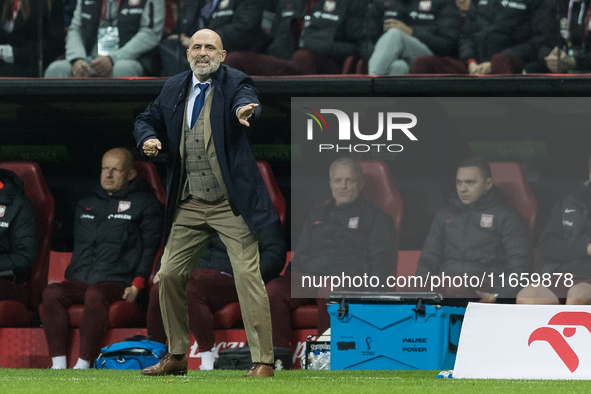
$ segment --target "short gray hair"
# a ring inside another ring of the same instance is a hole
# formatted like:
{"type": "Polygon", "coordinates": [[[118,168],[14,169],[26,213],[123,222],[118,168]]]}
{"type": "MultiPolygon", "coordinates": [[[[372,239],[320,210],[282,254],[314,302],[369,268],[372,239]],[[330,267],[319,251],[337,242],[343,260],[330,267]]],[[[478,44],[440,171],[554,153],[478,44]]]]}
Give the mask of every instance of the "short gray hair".
{"type": "Polygon", "coordinates": [[[354,171],[355,175],[358,179],[362,180],[363,178],[362,168],[359,162],[348,156],[344,156],[335,160],[331,165],[329,169],[329,177],[332,172],[334,167],[340,166],[351,165],[353,166],[354,171]]]}

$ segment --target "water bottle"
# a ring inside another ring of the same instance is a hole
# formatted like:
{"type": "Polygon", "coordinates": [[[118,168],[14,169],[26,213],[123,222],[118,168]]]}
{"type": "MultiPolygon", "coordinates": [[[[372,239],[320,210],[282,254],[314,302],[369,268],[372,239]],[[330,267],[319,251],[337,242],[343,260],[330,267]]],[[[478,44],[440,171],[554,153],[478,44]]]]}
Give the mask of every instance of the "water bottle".
{"type": "Polygon", "coordinates": [[[441,371],[437,376],[437,378],[453,378],[453,370],[443,370],[445,371],[441,371]]]}

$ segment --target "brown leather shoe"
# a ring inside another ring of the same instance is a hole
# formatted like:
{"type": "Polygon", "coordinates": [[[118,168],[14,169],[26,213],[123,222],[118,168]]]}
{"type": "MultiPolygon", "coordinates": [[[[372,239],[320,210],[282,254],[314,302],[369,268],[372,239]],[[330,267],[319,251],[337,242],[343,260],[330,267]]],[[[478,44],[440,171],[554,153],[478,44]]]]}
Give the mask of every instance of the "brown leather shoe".
{"type": "Polygon", "coordinates": [[[249,370],[243,377],[273,377],[274,375],[273,367],[271,365],[257,362],[254,362],[249,370]]]}
{"type": "Polygon", "coordinates": [[[186,375],[188,367],[188,359],[186,355],[180,360],[178,360],[169,353],[167,353],[161,361],[153,366],[143,369],[141,373],[146,376],[158,376],[171,375],[186,375]]]}

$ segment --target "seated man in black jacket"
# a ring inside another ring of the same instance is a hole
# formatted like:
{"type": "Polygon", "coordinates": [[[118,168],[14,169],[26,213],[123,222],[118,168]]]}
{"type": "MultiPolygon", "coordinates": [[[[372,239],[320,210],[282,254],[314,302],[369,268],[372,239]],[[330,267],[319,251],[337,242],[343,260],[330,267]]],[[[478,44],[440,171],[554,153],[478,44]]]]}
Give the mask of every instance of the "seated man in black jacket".
{"type": "Polygon", "coordinates": [[[495,303],[498,298],[514,298],[520,288],[508,286],[509,275],[514,273],[518,274],[531,272],[531,254],[523,220],[519,213],[505,204],[502,193],[493,183],[489,163],[479,158],[471,158],[464,161],[459,165],[456,176],[456,186],[457,194],[449,200],[447,206],[438,211],[422,250],[415,275],[430,279],[426,289],[454,296],[477,299],[481,302],[495,303]],[[464,277],[465,273],[469,277],[484,277],[483,284],[472,281],[456,281],[442,278],[464,277]],[[503,285],[499,275],[504,274],[505,281],[503,285]],[[432,284],[437,286],[431,289],[432,284]]]}
{"type": "Polygon", "coordinates": [[[434,54],[438,56],[456,56],[462,21],[458,7],[453,0],[374,0],[370,13],[372,30],[379,28],[380,32],[372,31],[372,39],[377,41],[368,65],[370,75],[395,75],[408,74],[416,58],[423,56],[429,56],[434,54]]]}
{"type": "Polygon", "coordinates": [[[163,69],[162,76],[171,76],[190,69],[186,54],[192,35],[199,30],[205,28],[215,31],[220,37],[227,52],[240,51],[254,52],[262,50],[264,46],[261,24],[263,12],[263,0],[222,0],[215,2],[211,0],[182,0],[180,4],[180,9],[178,13],[178,21],[173,33],[160,43],[160,51],[163,69]]]}
{"type": "Polygon", "coordinates": [[[306,0],[279,0],[270,36],[270,42],[265,54],[257,54],[242,52],[230,52],[223,63],[229,66],[238,69],[250,75],[268,75],[340,74],[345,59],[350,55],[359,55],[366,58],[369,49],[366,25],[366,0],[316,0],[310,3],[306,0]]]}
{"type": "MultiPolygon", "coordinates": [[[[364,198],[361,192],[363,185],[363,177],[361,165],[349,157],[342,157],[332,163],[329,171],[332,199],[326,203],[312,209],[304,226],[289,269],[293,271],[270,282],[267,286],[270,304],[274,346],[288,348],[291,340],[291,311],[299,306],[314,303],[318,304],[318,331],[322,334],[330,325],[325,299],[331,290],[330,286],[318,289],[300,287],[292,289],[292,278],[299,284],[301,274],[320,276],[331,275],[340,277],[344,275],[352,277],[377,276],[382,284],[396,268],[397,257],[396,232],[393,219],[378,206],[364,198]],[[292,293],[296,293],[301,298],[292,298],[292,293]]],[[[358,288],[356,290],[375,291],[375,288],[358,288]]],[[[338,288],[347,288],[352,286],[346,284],[338,288]]]]}
{"type": "Polygon", "coordinates": [[[560,26],[560,32],[556,36],[557,40],[556,45],[553,49],[547,48],[545,49],[548,54],[544,57],[534,62],[528,64],[525,69],[525,73],[589,73],[591,70],[591,38],[589,34],[589,16],[591,12],[591,4],[581,0],[575,0],[571,1],[557,2],[556,7],[556,16],[560,26]]]}
{"type": "Polygon", "coordinates": [[[517,303],[528,304],[552,304],[591,305],[591,156],[589,162],[589,178],[571,194],[557,203],[554,208],[540,238],[540,252],[545,261],[539,276],[541,282],[536,286],[531,285],[525,288],[518,294],[517,303]]]}
{"type": "Polygon", "coordinates": [[[23,182],[14,172],[4,169],[0,169],[0,300],[12,300],[27,304],[27,290],[25,285],[30,269],[33,265],[37,250],[36,233],[36,225],[33,207],[24,194],[23,182]]]}
{"type": "Polygon", "coordinates": [[[468,74],[473,75],[496,74],[521,74],[526,64],[549,54],[549,48],[553,47],[558,31],[555,14],[555,0],[473,0],[470,6],[460,35],[458,51],[459,58],[440,56],[425,56],[417,58],[411,70],[411,74],[468,74]]]}
{"type": "MultiPolygon", "coordinates": [[[[235,287],[232,266],[225,246],[217,233],[210,241],[208,248],[201,257],[187,284],[188,305],[189,313],[189,325],[199,347],[199,356],[201,360],[200,370],[212,370],[215,359],[215,343],[213,313],[230,303],[238,302],[238,295],[235,287]]],[[[262,279],[266,283],[279,276],[285,264],[286,254],[286,244],[278,222],[276,222],[261,231],[259,237],[260,268],[262,279]]],[[[154,279],[155,285],[151,287],[147,319],[148,336],[153,340],[165,343],[167,338],[165,332],[160,308],[158,279],[157,274],[154,279]]]]}
{"type": "Polygon", "coordinates": [[[74,248],[71,261],[65,272],[66,281],[48,285],[43,294],[42,322],[52,362],[52,369],[65,369],[66,365],[68,330],[68,307],[75,304],[84,304],[84,310],[80,326],[80,353],[75,369],[87,369],[98,355],[103,337],[107,329],[109,305],[118,300],[135,301],[151,272],[152,265],[161,240],[162,230],[162,207],[150,185],[142,179],[135,177],[136,173],[133,167],[133,156],[127,149],[115,148],[105,153],[102,160],[102,170],[100,178],[100,187],[96,188],[94,195],[80,201],[76,209],[74,232],[74,248]]]}

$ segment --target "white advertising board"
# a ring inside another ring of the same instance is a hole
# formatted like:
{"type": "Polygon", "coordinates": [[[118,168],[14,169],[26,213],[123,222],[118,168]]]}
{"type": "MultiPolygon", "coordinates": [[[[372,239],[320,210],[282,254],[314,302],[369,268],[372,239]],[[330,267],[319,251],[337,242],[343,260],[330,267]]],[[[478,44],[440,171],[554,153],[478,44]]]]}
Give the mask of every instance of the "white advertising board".
{"type": "Polygon", "coordinates": [[[591,379],[591,306],[509,305],[470,303],[467,308],[459,343],[458,352],[453,374],[453,378],[531,379],[591,379]]]}

